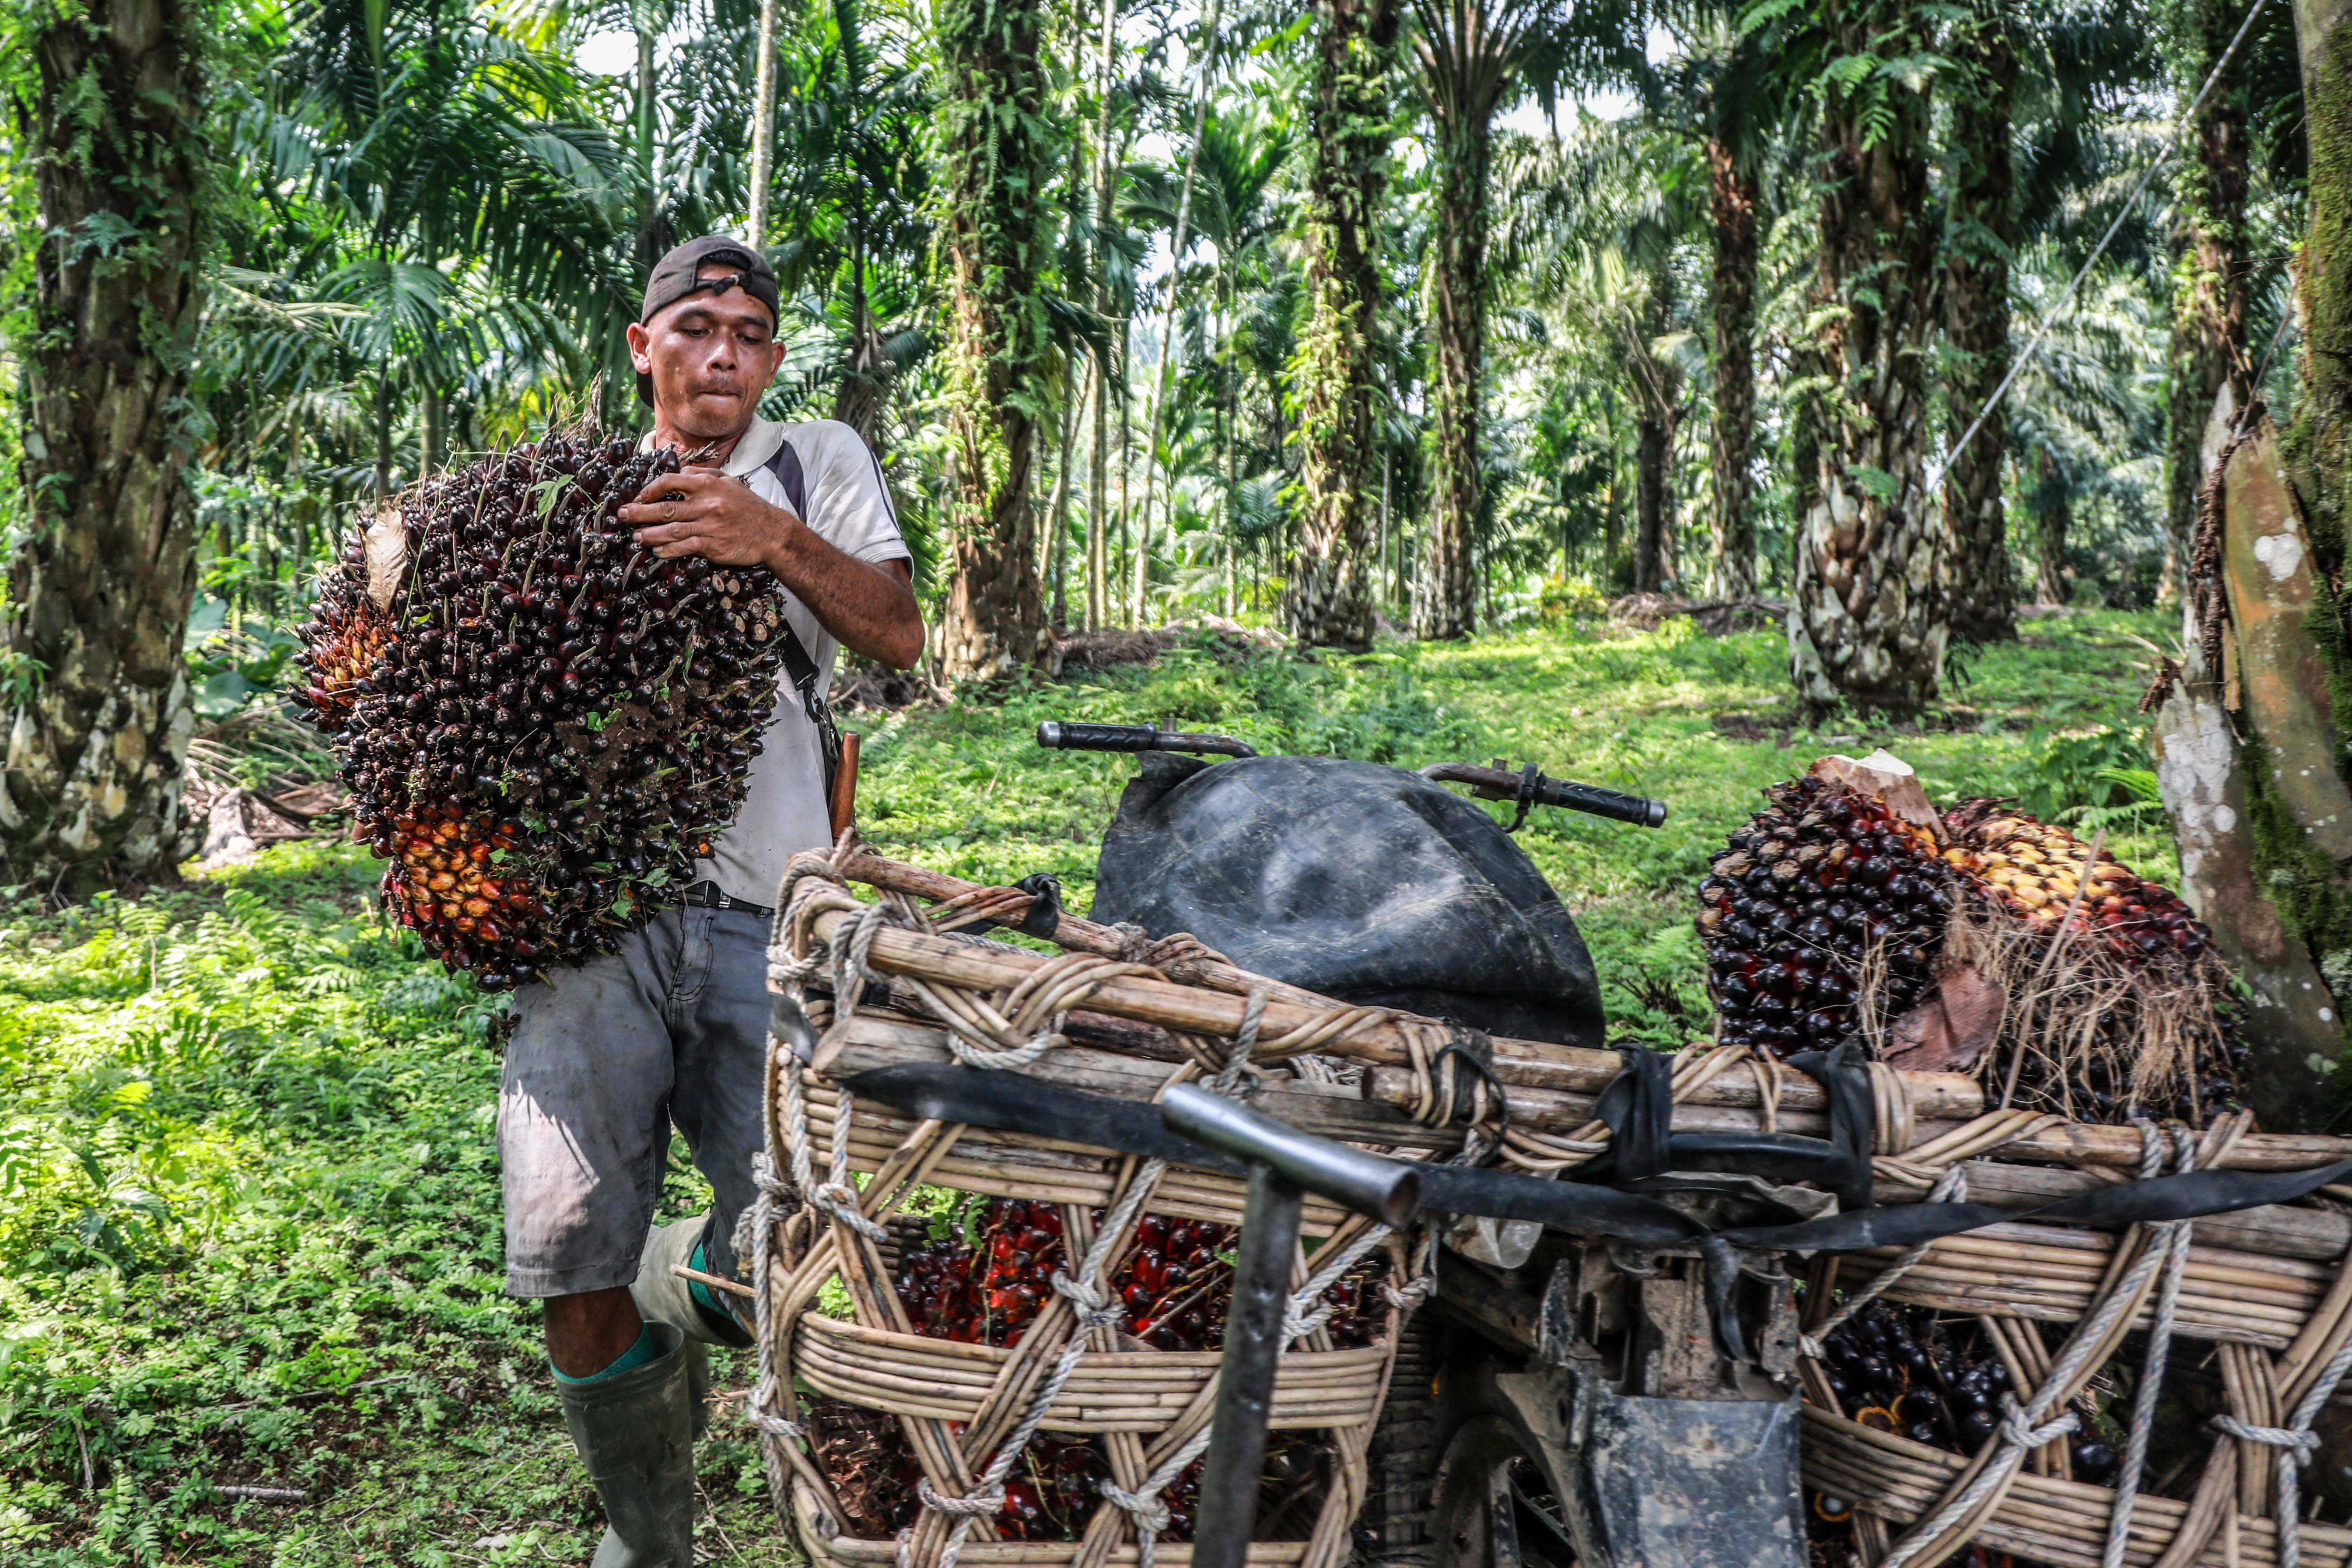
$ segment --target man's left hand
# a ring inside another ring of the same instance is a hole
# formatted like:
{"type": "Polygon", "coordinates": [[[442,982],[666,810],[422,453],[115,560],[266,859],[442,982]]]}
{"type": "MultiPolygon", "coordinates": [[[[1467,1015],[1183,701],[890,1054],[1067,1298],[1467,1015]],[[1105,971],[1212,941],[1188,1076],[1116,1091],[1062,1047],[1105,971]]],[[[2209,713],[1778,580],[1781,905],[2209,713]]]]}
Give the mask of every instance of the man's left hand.
{"type": "Polygon", "coordinates": [[[619,509],[619,521],[635,528],[635,541],[662,558],[698,554],[719,564],[741,566],[774,563],[784,551],[790,533],[805,526],[787,511],[761,500],[744,483],[719,470],[689,468],[675,474],[656,476],[632,501],[619,509]]]}

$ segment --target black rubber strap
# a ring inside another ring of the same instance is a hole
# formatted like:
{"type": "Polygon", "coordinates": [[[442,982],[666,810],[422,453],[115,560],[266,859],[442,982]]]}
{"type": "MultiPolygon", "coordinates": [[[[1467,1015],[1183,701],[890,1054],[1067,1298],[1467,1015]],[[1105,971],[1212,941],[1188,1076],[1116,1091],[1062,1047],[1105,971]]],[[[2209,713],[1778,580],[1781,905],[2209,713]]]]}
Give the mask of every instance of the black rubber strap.
{"type": "Polygon", "coordinates": [[[1514,835],[1523,827],[1538,797],[1538,788],[1541,776],[1536,763],[1530,762],[1525,765],[1520,777],[1516,796],[1517,809],[1513,821],[1504,829],[1507,834],[1514,835]]]}

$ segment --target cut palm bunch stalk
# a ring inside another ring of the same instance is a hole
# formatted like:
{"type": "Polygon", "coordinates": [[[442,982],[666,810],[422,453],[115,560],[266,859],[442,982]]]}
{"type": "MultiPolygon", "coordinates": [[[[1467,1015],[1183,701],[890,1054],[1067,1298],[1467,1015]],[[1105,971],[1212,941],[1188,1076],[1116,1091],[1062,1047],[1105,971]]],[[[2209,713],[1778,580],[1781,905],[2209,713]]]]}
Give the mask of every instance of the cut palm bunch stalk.
{"type": "Polygon", "coordinates": [[[783,626],[783,589],[764,567],[720,567],[694,555],[663,560],[635,545],[616,512],[656,476],[679,471],[681,457],[581,427],[493,454],[415,485],[357,530],[324,579],[304,639],[302,707],[337,750],[352,799],[353,836],[390,862],[382,883],[387,909],[451,970],[471,971],[485,988],[499,990],[604,951],[647,915],[659,890],[679,885],[737,810],[774,700],[783,626]]]}
{"type": "Polygon", "coordinates": [[[1860,1036],[1874,1056],[1902,1066],[1976,1072],[1991,1105],[2052,1110],[2075,1121],[2123,1122],[2137,1112],[2203,1123],[2240,1104],[2227,976],[2206,931],[2178,897],[2066,831],[1998,800],[1976,799],[1937,813],[1908,767],[1883,752],[1862,762],[1826,757],[1807,776],[1770,788],[1769,805],[1714,857],[1697,916],[1724,1041],[1787,1056],[1860,1036]]]}

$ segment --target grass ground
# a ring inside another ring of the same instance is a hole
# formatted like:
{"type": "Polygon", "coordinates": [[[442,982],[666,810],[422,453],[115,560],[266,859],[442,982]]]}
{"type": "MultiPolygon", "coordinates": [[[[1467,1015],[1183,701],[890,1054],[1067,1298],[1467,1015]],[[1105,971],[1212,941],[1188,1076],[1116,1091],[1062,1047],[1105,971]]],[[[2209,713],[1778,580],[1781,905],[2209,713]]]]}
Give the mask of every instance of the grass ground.
{"type": "MultiPolygon", "coordinates": [[[[346,847],[305,843],[137,901],[106,899],[57,914],[0,912],[0,1560],[14,1564],[490,1564],[584,1562],[600,1523],[547,1385],[535,1309],[503,1298],[492,1118],[498,1070],[486,1000],[444,977],[370,909],[374,863],[346,847]],[[226,1499],[215,1487],[298,1489],[300,1502],[226,1499]]],[[[1567,628],[1316,664],[1192,646],[1152,666],[1016,691],[1002,701],[867,717],[863,818],[880,847],[948,871],[991,879],[1053,870],[1085,908],[1097,838],[1131,768],[1124,759],[1036,752],[1028,735],[1039,718],[1143,721],[1238,733],[1264,751],[1328,752],[1416,767],[1436,760],[1536,759],[1550,773],[1668,798],[1675,814],[1658,833],[1542,812],[1520,838],[1578,915],[1624,1032],[1664,1045],[1704,1025],[1689,896],[1711,848],[1752,808],[1763,785],[1799,772],[1820,752],[1886,745],[1918,767],[1937,796],[2020,793],[2043,809],[2104,805],[2112,842],[2144,869],[2168,876],[2168,847],[2117,769],[2145,768],[2130,729],[2153,619],[2096,614],[2034,624],[2027,640],[1978,656],[1953,707],[1905,733],[1789,721],[1779,638],[1567,628]]],[[[723,1424],[702,1447],[707,1549],[730,1565],[784,1563],[748,1442],[723,1424]]],[[[699,1208],[699,1181],[675,1157],[665,1214],[699,1208]]]]}

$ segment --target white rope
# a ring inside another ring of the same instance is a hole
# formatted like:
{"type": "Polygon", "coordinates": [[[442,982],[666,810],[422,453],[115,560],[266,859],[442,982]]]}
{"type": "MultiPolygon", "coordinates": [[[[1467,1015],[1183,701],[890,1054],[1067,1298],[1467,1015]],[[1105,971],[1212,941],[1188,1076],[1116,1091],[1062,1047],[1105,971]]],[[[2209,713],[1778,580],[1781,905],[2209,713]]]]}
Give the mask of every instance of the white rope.
{"type": "MultiPolygon", "coordinates": [[[[772,1274],[775,1232],[787,1202],[797,1204],[798,1194],[775,1176],[772,1157],[764,1151],[753,1155],[752,1171],[757,1194],[750,1213],[756,1351],[756,1379],[751,1399],[747,1403],[746,1416],[757,1431],[762,1468],[780,1522],[789,1526],[789,1485],[783,1445],[800,1441],[804,1434],[802,1426],[783,1415],[783,1384],[776,1365],[772,1331],[774,1310],[772,1274]]],[[[772,1072],[778,1048],[771,1039],[772,1072]]]]}
{"type": "Polygon", "coordinates": [[[2205,79],[2193,101],[2174,127],[2156,159],[2141,173],[2105,234],[2056,303],[2043,316],[2027,349],[2013,360],[2006,374],[1958,441],[1939,457],[1923,489],[1934,495],[1958,453],[1966,449],[1992,413],[1999,408],[2021,370],[2031,363],[2127,218],[2152,178],[2169,161],[2187,131],[2263,11],[2267,0],[2255,0],[2236,34],[2205,79]]]}
{"type": "MultiPolygon", "coordinates": [[[[1826,1339],[1924,1260],[1935,1244],[1933,1238],[1907,1249],[1861,1289],[1853,1293],[1834,1315],[1822,1324],[1817,1333],[1799,1333],[1799,1344],[1803,1353],[1817,1362],[1824,1358],[1826,1339]]],[[[1925,1201],[1929,1203],[1965,1202],[1966,1178],[1962,1165],[1956,1163],[1945,1170],[1925,1201]]]]}
{"type": "Polygon", "coordinates": [[[2347,1338],[2292,1413],[2290,1426],[2284,1428],[2253,1426],[2224,1414],[2214,1418],[2212,1425],[2233,1436],[2272,1447],[2278,1450],[2277,1517],[2278,1548],[2276,1568],[2300,1568],[2300,1468],[2322,1445],[2320,1437],[2309,1428],[2352,1366],[2352,1338],[2347,1338]]]}
{"type": "MultiPolygon", "coordinates": [[[[2164,1249],[2166,1259],[2120,1472],[2117,1479],[2102,1558],[2102,1568],[2123,1568],[2130,1521],[2144,1472],[2158,1398],[2166,1373],[2178,1303],[2191,1233],[2190,1222],[2177,1219],[2150,1226],[2149,1247],[2164,1249]]],[[[2152,1123],[2140,1120],[2143,1140],[2142,1180],[2156,1174],[2163,1136],[2152,1123]]],[[[2184,1175],[2195,1168],[2196,1142],[2187,1127],[2173,1127],[2177,1171],[2184,1175]]]]}
{"type": "Polygon", "coordinates": [[[887,1237],[886,1228],[859,1211],[857,1189],[850,1183],[848,1168],[848,1132],[854,1113],[854,1099],[847,1090],[838,1090],[835,1111],[830,1179],[821,1184],[815,1181],[809,1148],[809,1132],[797,1059],[779,1063],[774,1074],[782,1096],[787,1125],[787,1140],[793,1183],[808,1205],[878,1243],[887,1237]]]}

